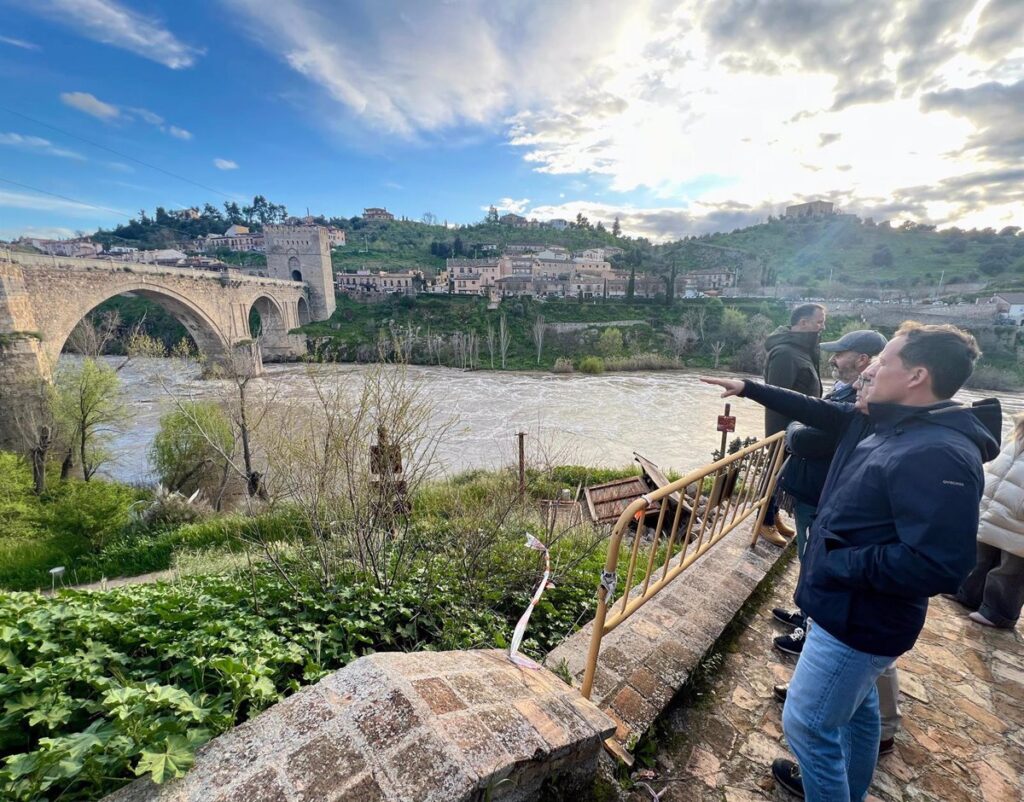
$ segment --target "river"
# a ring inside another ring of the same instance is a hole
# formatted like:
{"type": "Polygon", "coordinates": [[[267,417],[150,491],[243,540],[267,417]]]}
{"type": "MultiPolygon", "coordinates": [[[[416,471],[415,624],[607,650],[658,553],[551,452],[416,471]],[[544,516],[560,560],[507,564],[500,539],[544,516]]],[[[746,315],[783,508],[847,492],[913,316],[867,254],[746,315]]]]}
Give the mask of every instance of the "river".
{"type": "MultiPolygon", "coordinates": [[[[717,388],[699,382],[697,372],[683,371],[605,374],[598,376],[486,371],[468,372],[438,367],[410,367],[409,376],[437,406],[440,419],[447,417],[455,423],[437,451],[439,469],[447,473],[515,464],[517,431],[525,431],[528,460],[533,464],[553,463],[616,467],[631,464],[634,450],[665,468],[684,472],[708,463],[722,436],[714,429],[724,403],[717,388]]],[[[200,399],[217,397],[224,389],[220,382],[200,379],[197,370],[172,360],[139,360],[131,363],[120,372],[130,416],[112,442],[113,459],[104,472],[112,478],[129,482],[154,481],[147,454],[157,429],[160,416],[172,406],[171,394],[200,399]]],[[[265,374],[254,380],[255,390],[273,388],[290,401],[313,401],[313,386],[305,364],[267,365],[265,374]]],[[[736,421],[736,437],[759,436],[763,433],[763,412],[754,402],[734,398],[730,400],[736,421]]],[[[369,368],[364,365],[336,364],[314,366],[322,377],[356,389],[369,368]]],[[[1004,405],[1004,429],[1009,429],[1009,414],[1024,410],[1024,394],[971,392],[956,396],[966,402],[997,394],[1004,405]]]]}

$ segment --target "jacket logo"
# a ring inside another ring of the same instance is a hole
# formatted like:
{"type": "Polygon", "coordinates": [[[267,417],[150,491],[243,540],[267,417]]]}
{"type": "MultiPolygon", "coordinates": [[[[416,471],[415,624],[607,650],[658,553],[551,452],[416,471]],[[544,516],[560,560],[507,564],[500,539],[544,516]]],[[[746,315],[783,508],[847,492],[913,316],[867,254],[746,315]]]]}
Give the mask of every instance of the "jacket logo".
{"type": "Polygon", "coordinates": [[[957,481],[946,479],[948,480],[942,480],[943,485],[952,485],[961,487],[965,487],[965,483],[957,481]]]}

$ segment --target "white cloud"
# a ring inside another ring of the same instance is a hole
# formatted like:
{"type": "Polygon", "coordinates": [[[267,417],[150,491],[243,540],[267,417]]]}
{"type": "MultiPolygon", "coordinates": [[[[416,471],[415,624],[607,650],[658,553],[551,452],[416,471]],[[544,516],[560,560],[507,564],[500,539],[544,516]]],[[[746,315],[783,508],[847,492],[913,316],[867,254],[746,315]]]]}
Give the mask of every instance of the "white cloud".
{"type": "Polygon", "coordinates": [[[182,42],[158,20],[148,18],[111,0],[36,0],[25,5],[25,10],[43,14],[93,40],[129,51],[173,69],[190,67],[203,51],[182,42]]]}
{"type": "Polygon", "coordinates": [[[216,158],[212,161],[215,167],[220,170],[233,170],[238,169],[239,165],[234,161],[221,158],[216,158]]]}
{"type": "Polygon", "coordinates": [[[61,101],[71,107],[90,115],[106,121],[117,119],[121,113],[118,107],[100,100],[90,93],[82,92],[66,92],[60,94],[61,101]]]}
{"type": "Polygon", "coordinates": [[[16,229],[12,228],[4,229],[0,229],[0,239],[9,241],[23,237],[47,239],[65,239],[77,236],[77,231],[71,228],[58,226],[48,227],[27,226],[25,227],[16,229]]]}
{"type": "Polygon", "coordinates": [[[162,116],[148,109],[139,107],[121,107],[99,99],[90,93],[80,92],[65,92],[60,95],[61,100],[67,105],[108,122],[117,121],[127,122],[142,121],[173,137],[184,140],[190,140],[194,137],[191,132],[178,126],[168,124],[162,116]]]}
{"type": "Polygon", "coordinates": [[[27,210],[68,213],[80,216],[84,215],[96,218],[108,219],[118,213],[128,218],[128,214],[114,210],[107,210],[84,203],[49,196],[30,194],[4,190],[0,190],[0,207],[14,208],[27,210]]]}
{"type": "MultiPolygon", "coordinates": [[[[500,212],[508,212],[517,214],[521,214],[528,207],[530,200],[529,198],[516,199],[505,197],[493,203],[493,206],[500,212]]],[[[482,206],[480,210],[488,211],[491,206],[482,206]]]]}
{"type": "Polygon", "coordinates": [[[85,157],[77,152],[54,145],[51,141],[44,138],[10,132],[0,134],[0,146],[6,145],[27,151],[76,160],[85,161],[85,157]]]}
{"type": "Polygon", "coordinates": [[[41,49],[40,46],[34,43],[7,36],[0,35],[0,42],[16,47],[27,50],[37,50],[41,49]]]}
{"type": "MultiPolygon", "coordinates": [[[[502,130],[537,172],[566,176],[595,175],[613,192],[644,191],[667,208],[708,215],[732,202],[753,209],[806,197],[829,196],[868,213],[898,204],[908,187],[933,186],[966,174],[996,175],[1017,145],[1011,128],[986,132],[983,118],[924,98],[953,99],[949,93],[996,81],[1009,87],[1024,78],[1024,4],[1017,0],[842,0],[826,3],[797,0],[641,0],[631,3],[558,0],[496,4],[484,0],[392,6],[369,0],[354,0],[341,6],[325,0],[222,0],[237,11],[253,37],[318,89],[346,122],[409,139],[465,135],[466,127],[502,130]]],[[[952,222],[969,213],[976,220],[985,211],[955,198],[946,203],[928,199],[915,213],[936,222],[952,222]]]]}

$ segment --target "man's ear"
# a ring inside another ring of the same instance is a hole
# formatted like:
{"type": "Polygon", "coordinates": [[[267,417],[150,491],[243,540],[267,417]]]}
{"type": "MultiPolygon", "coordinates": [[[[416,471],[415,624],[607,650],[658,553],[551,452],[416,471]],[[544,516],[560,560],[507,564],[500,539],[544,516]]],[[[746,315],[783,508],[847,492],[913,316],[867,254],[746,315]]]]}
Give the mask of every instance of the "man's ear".
{"type": "Polygon", "coordinates": [[[931,378],[929,370],[923,366],[916,366],[909,372],[908,385],[909,388],[917,388],[931,385],[931,378]]]}

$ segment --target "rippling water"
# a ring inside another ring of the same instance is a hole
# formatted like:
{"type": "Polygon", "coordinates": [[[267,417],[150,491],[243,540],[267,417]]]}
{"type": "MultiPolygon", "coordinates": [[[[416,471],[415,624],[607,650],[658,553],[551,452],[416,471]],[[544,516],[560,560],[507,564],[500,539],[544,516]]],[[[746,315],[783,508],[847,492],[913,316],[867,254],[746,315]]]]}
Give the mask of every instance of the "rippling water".
{"type": "MultiPolygon", "coordinates": [[[[410,376],[437,405],[441,416],[455,419],[455,425],[438,450],[439,466],[449,474],[472,468],[495,468],[515,462],[517,431],[525,431],[529,459],[612,467],[630,464],[635,450],[664,467],[685,472],[708,462],[721,441],[715,425],[724,403],[717,388],[699,383],[697,372],[616,373],[593,376],[534,373],[468,372],[433,367],[411,367],[410,376]]],[[[133,482],[153,480],[147,455],[161,415],[173,405],[169,393],[201,399],[219,396],[223,383],[199,379],[198,372],[171,360],[137,360],[120,372],[131,417],[114,440],[115,458],[106,471],[113,478],[133,482]]],[[[300,402],[312,399],[313,389],[306,365],[268,365],[265,375],[253,381],[257,388],[274,389],[281,397],[300,402]]],[[[754,402],[734,398],[729,400],[738,423],[735,437],[760,436],[763,432],[763,412],[754,402]]],[[[315,365],[320,376],[356,391],[369,367],[364,365],[315,365]]],[[[1024,393],[998,393],[1008,414],[1024,409],[1024,393]]],[[[968,402],[994,393],[964,392],[957,398],[968,402]]]]}

